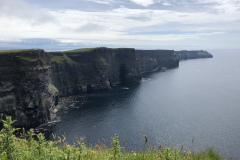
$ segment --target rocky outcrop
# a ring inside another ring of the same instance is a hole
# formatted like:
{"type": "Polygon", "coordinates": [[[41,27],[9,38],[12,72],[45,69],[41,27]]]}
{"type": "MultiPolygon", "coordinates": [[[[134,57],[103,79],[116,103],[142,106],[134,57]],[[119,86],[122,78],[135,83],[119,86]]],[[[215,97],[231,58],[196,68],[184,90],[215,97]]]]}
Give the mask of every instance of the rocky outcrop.
{"type": "Polygon", "coordinates": [[[15,126],[19,127],[20,126],[30,127],[39,125],[40,124],[46,122],[50,119],[50,115],[49,111],[52,106],[56,105],[57,90],[54,86],[49,83],[49,67],[48,63],[49,59],[47,54],[42,50],[32,50],[16,51],[18,50],[4,52],[0,52],[0,112],[3,113],[3,116],[11,116],[16,120],[15,126]]]}
{"type": "Polygon", "coordinates": [[[141,73],[146,71],[159,70],[162,68],[172,68],[178,66],[179,61],[176,57],[174,51],[148,50],[138,50],[127,48],[112,49],[101,47],[103,48],[82,49],[63,52],[45,52],[39,49],[25,50],[16,50],[0,51],[0,112],[4,117],[11,116],[16,120],[15,127],[34,127],[50,120],[50,114],[53,107],[58,104],[58,100],[59,96],[66,96],[99,90],[108,89],[117,84],[138,81],[141,79],[141,73]]]}
{"type": "Polygon", "coordinates": [[[211,58],[214,56],[212,55],[206,51],[201,50],[193,51],[181,50],[183,51],[175,51],[176,53],[176,57],[177,55],[178,59],[183,60],[190,59],[205,58],[211,58]]]}
{"type": "Polygon", "coordinates": [[[136,50],[136,53],[140,64],[141,72],[148,72],[153,71],[160,70],[164,69],[177,67],[179,65],[179,61],[175,54],[174,50],[136,50]]]}

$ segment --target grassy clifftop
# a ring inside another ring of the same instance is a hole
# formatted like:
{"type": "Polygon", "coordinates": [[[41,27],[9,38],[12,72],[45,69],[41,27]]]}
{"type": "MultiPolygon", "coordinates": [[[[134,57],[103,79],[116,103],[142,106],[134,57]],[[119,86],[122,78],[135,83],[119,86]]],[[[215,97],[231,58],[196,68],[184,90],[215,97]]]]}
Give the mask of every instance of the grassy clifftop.
{"type": "Polygon", "coordinates": [[[80,49],[70,50],[68,51],[64,51],[64,53],[74,53],[79,52],[77,53],[82,52],[90,52],[96,49],[97,48],[84,48],[80,49]]]}
{"type": "Polygon", "coordinates": [[[29,65],[33,65],[36,63],[45,63],[45,60],[42,59],[45,59],[44,51],[40,49],[17,49],[15,50],[0,50],[0,62],[1,62],[0,66],[6,66],[17,65],[20,67],[26,66],[29,65]]]}
{"type": "Polygon", "coordinates": [[[58,53],[51,53],[50,56],[51,62],[55,62],[60,64],[65,63],[72,65],[77,63],[76,62],[68,57],[65,53],[58,52],[60,53],[56,52],[58,53]]]}
{"type": "Polygon", "coordinates": [[[34,51],[39,49],[15,49],[13,50],[0,50],[0,54],[5,54],[16,53],[28,51],[34,51]]]}
{"type": "Polygon", "coordinates": [[[107,61],[105,56],[99,52],[98,53],[99,49],[108,49],[103,47],[101,48],[87,48],[72,50],[61,52],[52,52],[48,53],[50,54],[51,61],[54,62],[61,64],[77,65],[88,65],[94,64],[103,65],[107,65],[107,61]]]}

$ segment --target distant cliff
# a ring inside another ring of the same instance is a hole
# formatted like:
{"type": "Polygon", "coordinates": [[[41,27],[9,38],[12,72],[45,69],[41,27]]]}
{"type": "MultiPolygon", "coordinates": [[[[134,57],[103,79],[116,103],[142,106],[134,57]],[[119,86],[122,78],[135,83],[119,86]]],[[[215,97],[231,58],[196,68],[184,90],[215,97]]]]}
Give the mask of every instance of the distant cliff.
{"type": "Polygon", "coordinates": [[[16,121],[15,126],[20,127],[33,127],[50,120],[51,111],[56,104],[57,106],[59,96],[68,96],[88,92],[88,93],[99,90],[108,89],[117,84],[138,81],[141,79],[141,73],[164,68],[172,68],[178,66],[179,60],[177,59],[174,51],[148,50],[138,50],[127,48],[109,49],[111,48],[94,48],[73,50],[64,52],[46,52],[40,49],[24,50],[14,50],[0,51],[0,113],[3,113],[3,117],[8,116],[12,116],[16,121]]]}
{"type": "Polygon", "coordinates": [[[183,60],[190,59],[205,58],[212,58],[213,56],[209,53],[206,51],[200,50],[194,51],[190,51],[185,50],[181,51],[175,51],[176,53],[176,57],[177,55],[178,59],[183,60]]]}
{"type": "Polygon", "coordinates": [[[173,68],[178,66],[179,64],[179,59],[177,58],[175,53],[174,50],[136,50],[136,54],[138,58],[141,70],[141,72],[147,72],[155,70],[159,70],[169,68],[173,68]]]}

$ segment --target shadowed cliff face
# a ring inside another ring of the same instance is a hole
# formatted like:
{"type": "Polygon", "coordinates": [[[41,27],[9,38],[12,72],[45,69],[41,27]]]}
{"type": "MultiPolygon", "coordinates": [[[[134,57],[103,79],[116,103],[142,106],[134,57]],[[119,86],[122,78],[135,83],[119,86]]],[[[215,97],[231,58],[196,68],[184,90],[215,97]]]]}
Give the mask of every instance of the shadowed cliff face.
{"type": "Polygon", "coordinates": [[[82,93],[85,92],[90,92],[98,90],[106,89],[110,89],[112,85],[116,85],[116,84],[140,80],[141,76],[140,69],[136,57],[134,49],[125,49],[123,48],[119,49],[99,48],[88,50],[76,50],[67,52],[59,53],[50,53],[51,57],[51,83],[59,90],[61,95],[63,96],[82,93]]]}
{"type": "Polygon", "coordinates": [[[174,51],[172,50],[136,50],[136,52],[138,59],[140,63],[141,72],[148,72],[156,70],[159,70],[167,68],[173,68],[179,66],[179,61],[174,51]]]}
{"type": "Polygon", "coordinates": [[[163,67],[168,68],[177,67],[179,62],[174,53],[174,51],[162,51],[158,50],[152,51],[146,51],[142,50],[138,51],[134,49],[124,48],[115,49],[105,48],[91,48],[89,49],[82,49],[63,52],[45,52],[42,50],[26,50],[0,51],[0,113],[3,113],[3,116],[12,116],[16,121],[15,126],[20,127],[34,127],[50,120],[51,111],[54,106],[58,104],[58,96],[68,96],[87,92],[88,93],[99,90],[108,89],[117,84],[138,81],[141,79],[141,73],[147,71],[158,70],[163,67]]]}
{"type": "Polygon", "coordinates": [[[183,60],[190,59],[205,58],[212,58],[213,56],[209,53],[206,51],[201,50],[197,51],[188,51],[185,50],[181,51],[175,51],[176,53],[176,57],[177,55],[178,59],[183,60]]]}
{"type": "Polygon", "coordinates": [[[55,101],[55,97],[57,96],[56,89],[49,82],[49,74],[48,57],[46,53],[42,50],[35,50],[19,51],[15,51],[11,51],[2,53],[0,51],[0,112],[3,113],[3,116],[11,116],[18,121],[15,124],[15,126],[22,126],[29,127],[36,126],[44,122],[47,122],[50,118],[50,108],[54,105],[55,101]]]}

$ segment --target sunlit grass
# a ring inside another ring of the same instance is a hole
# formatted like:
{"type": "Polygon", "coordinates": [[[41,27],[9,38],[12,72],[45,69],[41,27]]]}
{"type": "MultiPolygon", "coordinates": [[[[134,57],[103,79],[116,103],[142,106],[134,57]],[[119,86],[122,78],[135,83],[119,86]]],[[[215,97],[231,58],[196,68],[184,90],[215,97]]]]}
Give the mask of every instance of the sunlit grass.
{"type": "Polygon", "coordinates": [[[81,52],[90,52],[96,49],[97,48],[81,48],[83,49],[78,49],[72,50],[64,51],[64,53],[68,53],[81,52]]]}

